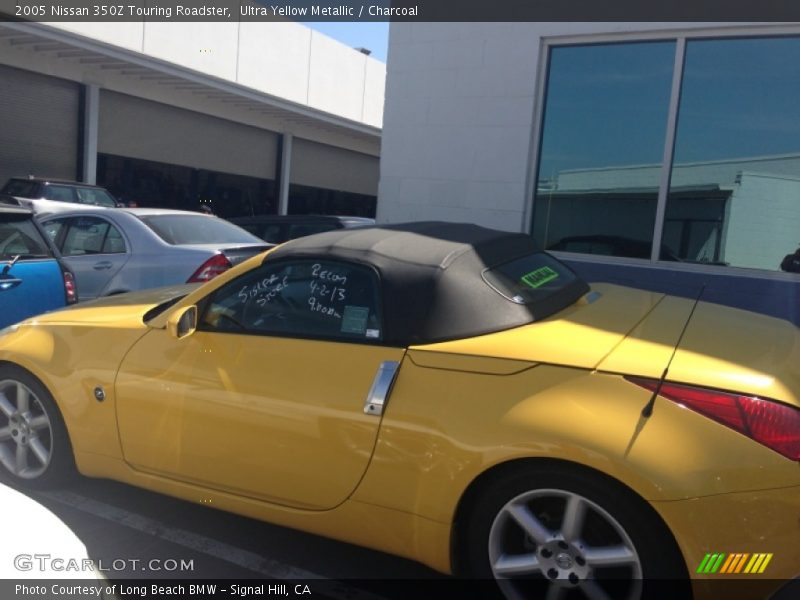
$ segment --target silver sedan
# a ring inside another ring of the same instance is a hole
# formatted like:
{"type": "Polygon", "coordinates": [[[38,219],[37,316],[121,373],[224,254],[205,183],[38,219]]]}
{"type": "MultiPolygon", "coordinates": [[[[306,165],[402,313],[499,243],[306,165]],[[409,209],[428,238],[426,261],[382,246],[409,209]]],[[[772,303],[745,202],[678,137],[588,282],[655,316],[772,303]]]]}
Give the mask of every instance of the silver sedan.
{"type": "Polygon", "coordinates": [[[41,220],[46,232],[62,254],[64,261],[75,274],[80,301],[125,292],[175,284],[207,281],[236,264],[272,246],[235,225],[213,216],[185,211],[143,208],[106,208],[92,207],[43,216],[41,220]]]}

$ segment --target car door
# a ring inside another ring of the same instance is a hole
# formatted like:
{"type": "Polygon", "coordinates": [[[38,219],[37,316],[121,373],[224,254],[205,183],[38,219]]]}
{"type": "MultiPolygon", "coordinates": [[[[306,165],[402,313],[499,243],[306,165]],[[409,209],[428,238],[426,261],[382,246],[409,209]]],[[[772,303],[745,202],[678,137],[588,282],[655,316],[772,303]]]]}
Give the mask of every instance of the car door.
{"type": "Polygon", "coordinates": [[[0,212],[0,329],[30,316],[64,306],[66,300],[64,292],[64,276],[56,259],[33,221],[32,215],[0,212]]]}
{"type": "Polygon", "coordinates": [[[49,237],[59,249],[67,266],[72,270],[75,276],[80,302],[102,296],[110,281],[127,261],[130,255],[128,246],[119,228],[108,219],[97,216],[86,215],[56,218],[45,220],[43,225],[49,237]]]}
{"type": "Polygon", "coordinates": [[[152,330],[131,349],[120,368],[116,386],[118,425],[125,460],[137,469],[215,489],[293,507],[319,510],[332,508],[344,501],[356,488],[370,461],[380,422],[381,407],[368,408],[368,397],[381,398],[388,390],[405,350],[383,345],[378,273],[366,266],[310,259],[296,262],[266,262],[220,288],[202,303],[198,331],[179,341],[164,330],[152,330]]]}

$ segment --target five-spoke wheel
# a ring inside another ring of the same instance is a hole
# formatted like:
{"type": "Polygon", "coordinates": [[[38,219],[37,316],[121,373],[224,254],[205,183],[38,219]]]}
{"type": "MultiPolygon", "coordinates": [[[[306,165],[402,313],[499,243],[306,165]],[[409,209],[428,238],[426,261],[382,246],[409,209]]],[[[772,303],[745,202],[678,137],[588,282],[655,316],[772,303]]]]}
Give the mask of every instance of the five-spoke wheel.
{"type": "Polygon", "coordinates": [[[8,480],[33,487],[50,485],[68,473],[73,465],[72,452],[61,416],[50,394],[42,384],[28,372],[10,365],[2,365],[0,369],[0,473],[8,480]]]}
{"type": "MultiPolygon", "coordinates": [[[[595,580],[605,576],[637,582],[642,578],[641,563],[634,544],[620,523],[600,506],[580,494],[558,489],[542,489],[523,493],[512,499],[501,508],[491,527],[488,540],[491,569],[501,588],[510,597],[517,596],[519,582],[537,577],[548,582],[547,599],[562,598],[572,589],[580,590],[587,598],[601,600],[610,596],[595,580]]],[[[636,597],[638,585],[631,583],[628,597],[636,597]]]]}
{"type": "Polygon", "coordinates": [[[33,479],[41,475],[47,468],[51,459],[53,443],[51,422],[41,402],[34,392],[19,380],[0,380],[0,463],[15,476],[24,479],[33,479]]]}
{"type": "Polygon", "coordinates": [[[602,475],[565,463],[548,463],[544,465],[526,464],[500,472],[482,486],[464,521],[465,529],[461,539],[468,543],[461,557],[469,575],[483,579],[494,579],[503,595],[508,599],[541,598],[548,600],[639,600],[648,580],[671,579],[686,580],[687,574],[681,556],[665,525],[648,505],[620,484],[602,475]]]}

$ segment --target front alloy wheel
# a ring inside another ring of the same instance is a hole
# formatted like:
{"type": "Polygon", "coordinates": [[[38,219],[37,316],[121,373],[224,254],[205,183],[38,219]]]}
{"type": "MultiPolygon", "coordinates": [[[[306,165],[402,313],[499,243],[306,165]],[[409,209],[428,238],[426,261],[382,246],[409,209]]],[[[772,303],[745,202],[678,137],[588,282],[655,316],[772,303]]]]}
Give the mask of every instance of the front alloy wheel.
{"type": "Polygon", "coordinates": [[[72,464],[72,453],[63,422],[53,399],[41,383],[26,371],[9,365],[3,365],[0,369],[0,467],[0,471],[6,480],[31,487],[42,487],[52,484],[68,472],[72,464]]]}
{"type": "Polygon", "coordinates": [[[0,381],[0,447],[0,463],[15,476],[24,479],[34,479],[42,474],[50,463],[52,452],[52,427],[49,418],[37,396],[21,382],[12,380],[0,381]]]}

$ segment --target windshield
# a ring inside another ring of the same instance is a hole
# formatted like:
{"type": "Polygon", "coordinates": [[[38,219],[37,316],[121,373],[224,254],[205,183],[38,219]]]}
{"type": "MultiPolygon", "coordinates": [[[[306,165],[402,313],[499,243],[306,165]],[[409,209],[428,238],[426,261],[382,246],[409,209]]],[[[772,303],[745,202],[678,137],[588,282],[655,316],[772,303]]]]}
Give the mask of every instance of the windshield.
{"type": "Polygon", "coordinates": [[[38,185],[36,182],[27,180],[14,179],[10,179],[6,184],[2,190],[2,193],[14,196],[29,198],[33,198],[36,192],[38,185]]]}
{"type": "Polygon", "coordinates": [[[163,240],[169,244],[174,245],[227,243],[246,244],[263,244],[262,240],[254,236],[243,229],[227,221],[211,216],[187,214],[167,214],[163,215],[150,215],[139,218],[163,240]]]}
{"type": "Polygon", "coordinates": [[[52,255],[43,237],[33,223],[30,218],[14,219],[4,218],[0,223],[0,260],[7,261],[19,255],[21,259],[30,258],[52,257],[52,255]]]}

